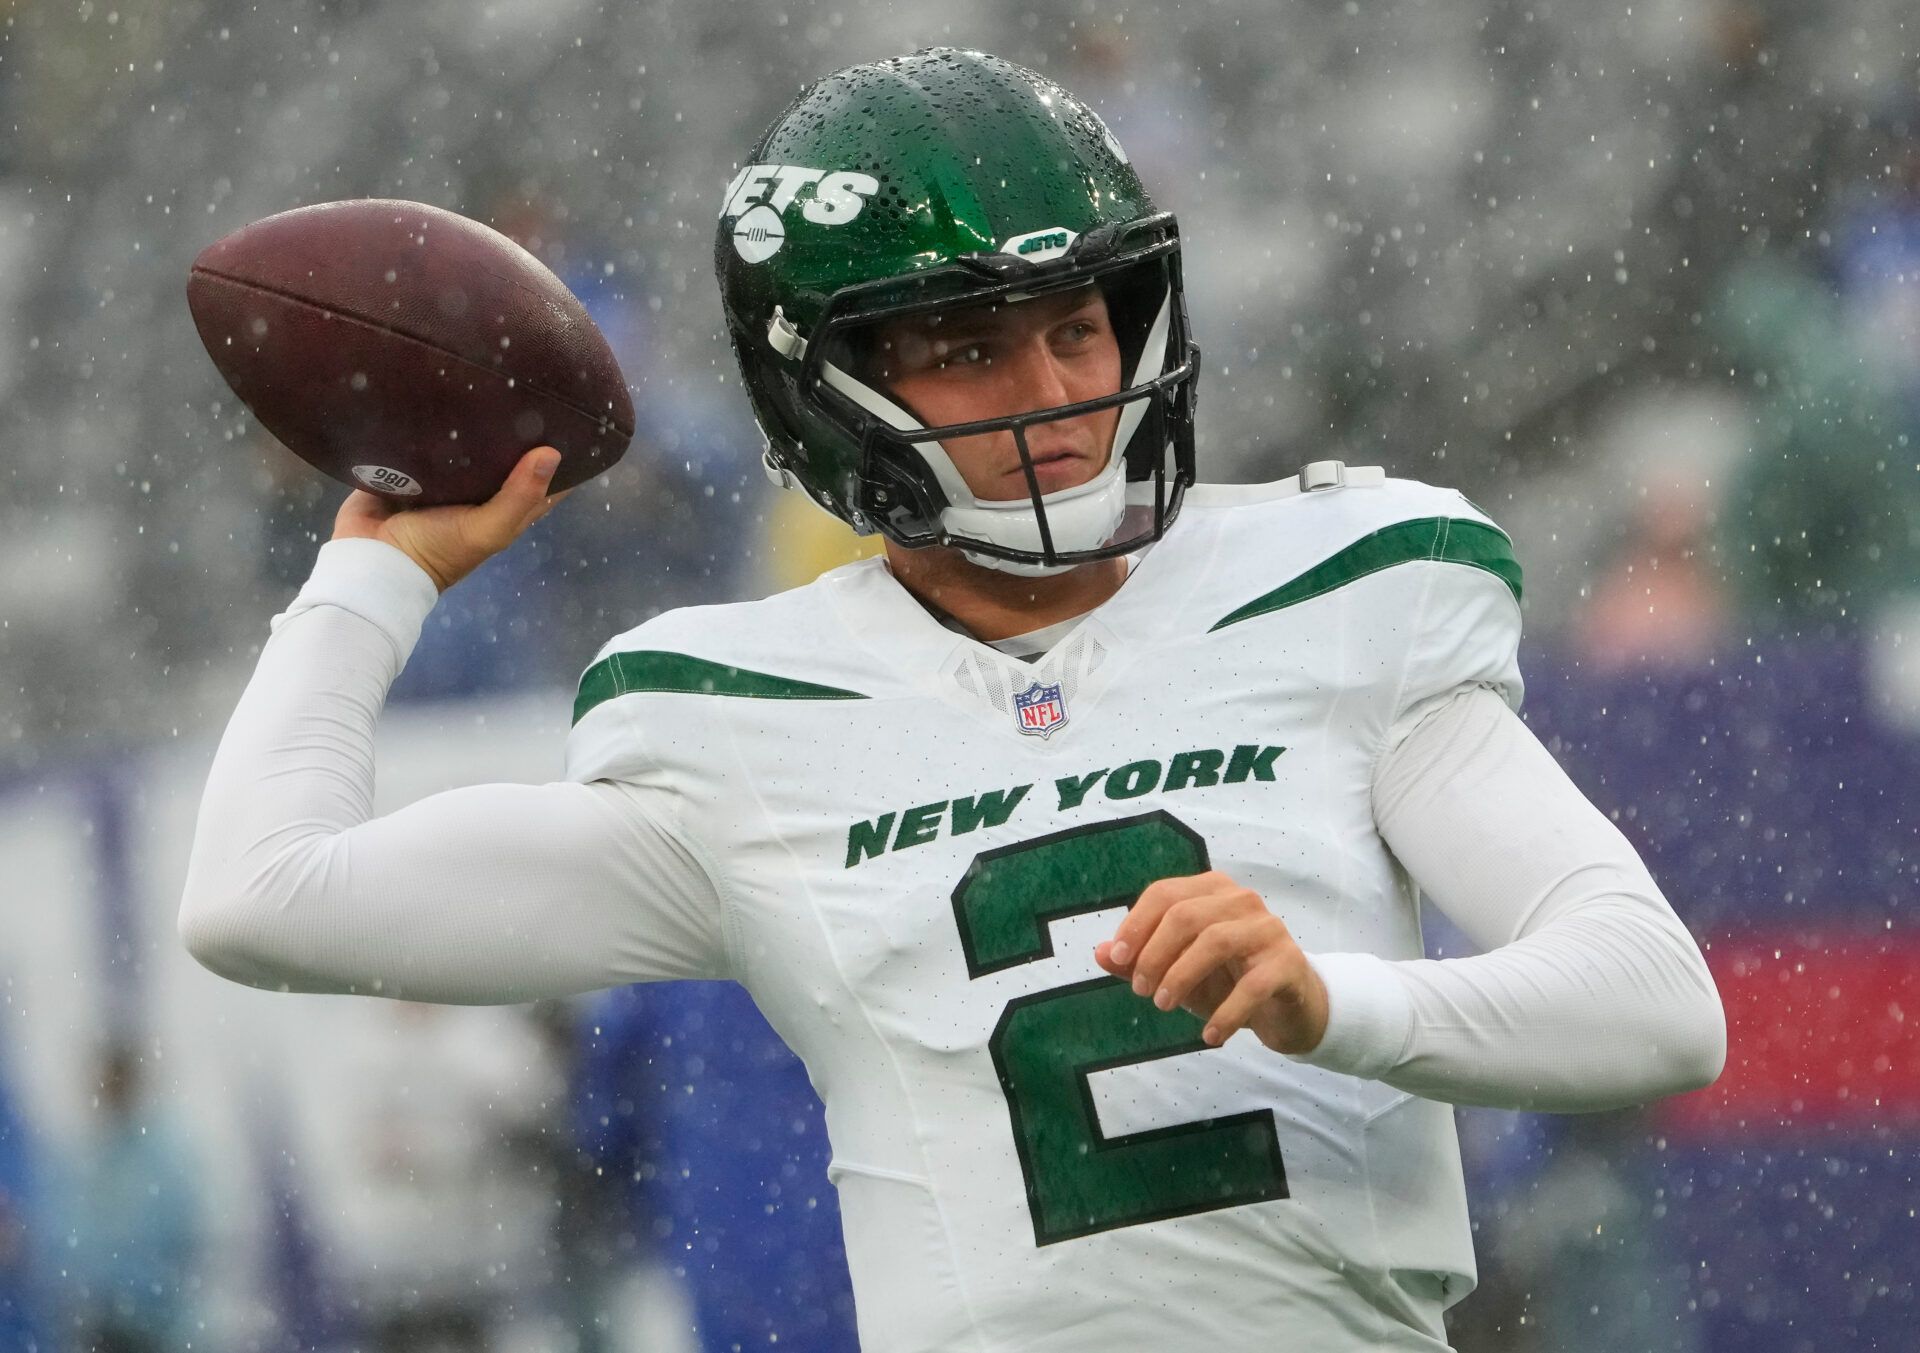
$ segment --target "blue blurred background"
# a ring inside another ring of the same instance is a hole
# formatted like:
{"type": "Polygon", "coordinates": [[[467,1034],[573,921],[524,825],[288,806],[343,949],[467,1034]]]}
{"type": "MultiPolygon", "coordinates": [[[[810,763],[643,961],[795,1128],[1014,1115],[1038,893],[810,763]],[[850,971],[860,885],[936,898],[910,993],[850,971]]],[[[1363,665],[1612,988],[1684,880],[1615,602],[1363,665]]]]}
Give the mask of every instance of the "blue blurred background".
{"type": "MultiPolygon", "coordinates": [[[[396,693],[381,745],[381,810],[454,783],[557,776],[573,682],[603,639],[668,606],[764,593],[851,556],[857,541],[758,475],[758,444],[723,341],[709,259],[718,194],[756,135],[804,83],[842,64],[950,41],[1042,68],[1097,105],[1187,239],[1190,300],[1204,361],[1200,451],[1206,479],[1255,482],[1332,456],[1462,488],[1509,529],[1528,575],[1527,717],[1593,798],[1620,821],[1707,949],[1732,1025],[1728,1072],[1713,1089],[1631,1112],[1574,1118],[1463,1111],[1482,1286],[1451,1313],[1462,1350],[1909,1350],[1920,1261],[1920,423],[1920,33],[1908,0],[1660,0],[1605,8],[1559,0],[1132,4],[1092,0],[803,7],[528,0],[0,0],[0,979],[0,1351],[850,1349],[852,1328],[820,1112],[801,1072],[734,988],[671,985],[528,1009],[460,1010],[266,996],[221,984],[182,956],[171,932],[200,778],[272,615],[301,582],[341,496],[257,430],[201,353],[182,300],[187,263],[211,239],[276,210],[353,195],[419,198],[488,221],[535,251],[587,301],[633,384],[641,432],[627,459],[442,601],[396,693]]],[[[1459,954],[1463,940],[1434,915],[1429,950],[1459,954]]]]}

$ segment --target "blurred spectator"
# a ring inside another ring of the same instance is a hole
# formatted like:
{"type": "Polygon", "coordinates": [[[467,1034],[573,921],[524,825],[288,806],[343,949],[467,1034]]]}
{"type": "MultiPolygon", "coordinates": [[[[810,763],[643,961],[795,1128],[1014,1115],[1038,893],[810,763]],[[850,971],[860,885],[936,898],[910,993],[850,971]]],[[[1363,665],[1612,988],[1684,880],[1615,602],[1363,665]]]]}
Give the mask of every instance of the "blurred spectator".
{"type": "Polygon", "coordinates": [[[584,1023],[588,1036],[575,1092],[580,1136],[609,1174],[629,1182],[631,1262],[654,1253],[685,1283],[694,1307],[702,1347],[712,1353],[777,1348],[787,1353],[851,1353],[858,1347],[836,1195],[826,1175],[829,1158],[823,1110],[802,1065],[767,1024],[745,991],[730,982],[675,982],[616,989],[593,999],[584,1023]]]}
{"type": "Polygon", "coordinates": [[[35,1202],[31,1149],[25,1121],[15,1108],[5,1077],[0,1075],[0,1348],[35,1353],[42,1348],[38,1314],[37,1274],[32,1263],[34,1230],[29,1217],[35,1202]]]}
{"type": "Polygon", "coordinates": [[[327,1259],[374,1353],[481,1353],[502,1345],[504,1331],[542,1327],[554,1277],[550,1221],[557,1201],[547,1137],[564,1102],[564,1087],[546,1041],[521,1009],[372,1001],[335,1004],[326,1013],[337,1022],[330,1056],[305,1067],[294,1085],[310,1214],[326,1245],[327,1259]]]}
{"type": "Polygon", "coordinates": [[[173,1115],[152,1106],[144,1090],[142,1056],[132,1044],[113,1041],[100,1053],[93,1132],[64,1172],[56,1200],[63,1323],[80,1353],[168,1353],[193,1346],[195,1277],[202,1242],[199,1168],[173,1115]]]}
{"type": "Polygon", "coordinates": [[[1664,477],[1645,487],[1633,505],[1625,534],[1610,558],[1601,564],[1575,634],[1575,648],[1582,662],[1602,672],[1648,662],[1657,666],[1692,667],[1702,664],[1724,640],[1729,614],[1719,572],[1712,560],[1714,513],[1712,492],[1704,486],[1664,477]]]}
{"type": "MultiPolygon", "coordinates": [[[[1531,1208],[1530,1190],[1542,1166],[1543,1117],[1514,1111],[1461,1107],[1454,1112],[1468,1192],[1474,1214],[1474,1241],[1478,1280],[1471,1294],[1445,1311],[1449,1343],[1461,1351],[1511,1353],[1534,1318],[1526,1268],[1506,1252],[1512,1216],[1531,1208]]],[[[1473,951],[1469,943],[1438,914],[1429,925],[1423,916],[1429,957],[1443,957],[1473,951]],[[1436,951],[1432,943],[1437,932],[1460,940],[1461,946],[1436,951]]]]}
{"type": "Polygon", "coordinates": [[[1499,1212],[1502,1287],[1527,1292],[1526,1321],[1510,1326],[1507,1347],[1514,1353],[1581,1353],[1600,1348],[1638,1353],[1703,1353],[1705,1334],[1691,1299],[1686,1263],[1660,1228],[1660,1161],[1647,1147],[1655,1115],[1637,1107],[1615,1113],[1557,1116],[1544,1120],[1552,1147],[1527,1193],[1527,1205],[1499,1212]]]}
{"type": "MultiPolygon", "coordinates": [[[[557,1205],[550,1215],[551,1242],[554,1253],[556,1314],[573,1339],[572,1353],[612,1353],[633,1343],[618,1326],[619,1283],[631,1270],[635,1243],[625,1172],[606,1169],[587,1145],[572,1097],[559,1097],[551,1105],[546,1129],[539,1138],[544,1169],[555,1182],[557,1205]]],[[[559,1001],[543,1001],[529,1008],[529,1018],[562,1082],[575,1088],[581,1082],[586,1045],[574,1005],[559,1001]]]]}
{"type": "MultiPolygon", "coordinates": [[[[1758,258],[1732,270],[1714,316],[1726,347],[1740,363],[1758,401],[1753,454],[1734,482],[1724,516],[1729,557],[1738,565],[1745,621],[1760,632],[1817,633],[1861,626],[1885,601],[1913,588],[1920,573],[1920,412],[1911,396],[1920,374],[1920,348],[1886,344],[1886,325],[1912,322],[1889,318],[1886,304],[1844,301],[1811,269],[1776,258],[1758,258]]],[[[1920,199],[1908,198],[1884,208],[1920,232],[1920,199]]]]}
{"type": "Polygon", "coordinates": [[[1920,428],[1920,105],[1917,101],[1912,114],[1900,122],[1904,142],[1891,155],[1888,192],[1868,198],[1844,218],[1835,236],[1835,258],[1848,320],[1858,333],[1865,361],[1906,405],[1908,428],[1920,428]]]}

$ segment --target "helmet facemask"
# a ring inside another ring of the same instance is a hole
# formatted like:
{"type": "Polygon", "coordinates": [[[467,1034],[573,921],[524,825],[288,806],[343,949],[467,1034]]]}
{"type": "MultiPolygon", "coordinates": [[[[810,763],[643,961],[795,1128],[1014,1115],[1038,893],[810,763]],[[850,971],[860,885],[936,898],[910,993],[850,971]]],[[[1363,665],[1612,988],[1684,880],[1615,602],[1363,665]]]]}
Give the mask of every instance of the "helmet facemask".
{"type": "Polygon", "coordinates": [[[1192,413],[1197,354],[1188,335],[1170,217],[1139,222],[1147,242],[1119,248],[1116,239],[1087,237],[1051,264],[1036,265],[1006,253],[965,256],[947,269],[876,287],[853,287],[833,298],[816,335],[806,344],[797,383],[820,413],[861,446],[863,492],[854,526],[914,548],[940,544],[959,549],[976,564],[1027,576],[1050,574],[1139,549],[1165,532],[1193,475],[1192,413]],[[1120,389],[1074,403],[931,428],[884,387],[875,357],[881,331],[958,308],[1017,304],[1090,285],[1100,287],[1120,353],[1120,389]],[[1104,467],[1085,483],[1047,493],[1036,476],[1028,431],[1041,424],[1087,416],[1109,409],[1119,410],[1104,467]],[[1024,473],[1026,494],[1005,500],[981,499],[971,491],[943,442],[1004,431],[1011,434],[1024,473]]]}

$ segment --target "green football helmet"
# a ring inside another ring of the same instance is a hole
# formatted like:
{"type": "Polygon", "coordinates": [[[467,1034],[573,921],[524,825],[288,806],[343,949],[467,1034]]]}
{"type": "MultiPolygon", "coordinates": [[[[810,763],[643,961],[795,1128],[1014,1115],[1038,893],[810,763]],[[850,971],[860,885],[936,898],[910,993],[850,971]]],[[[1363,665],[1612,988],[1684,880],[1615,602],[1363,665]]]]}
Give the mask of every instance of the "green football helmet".
{"type": "Polygon", "coordinates": [[[863,535],[878,531],[904,546],[954,545],[977,563],[1017,573],[1047,574],[1134,550],[1164,534],[1194,477],[1194,415],[1198,354],[1188,329],[1175,218],[1156,210],[1118,142],[1088,105],[1039,74],[983,53],[935,47],[909,56],[838,70],[804,91],[773,124],[725,190],[716,237],[716,266],[728,330],[766,446],[765,465],[776,484],[797,488],[863,535]],[[1098,399],[929,428],[871,374],[868,356],[877,326],[969,306],[1008,304],[1091,284],[1101,288],[1121,354],[1122,387],[1098,399]],[[1120,410],[1106,466],[1088,484],[1042,494],[1027,444],[1028,427],[1114,408],[1120,410]],[[943,447],[942,439],[1010,430],[1021,455],[1028,495],[1008,502],[975,499],[943,447]]]}

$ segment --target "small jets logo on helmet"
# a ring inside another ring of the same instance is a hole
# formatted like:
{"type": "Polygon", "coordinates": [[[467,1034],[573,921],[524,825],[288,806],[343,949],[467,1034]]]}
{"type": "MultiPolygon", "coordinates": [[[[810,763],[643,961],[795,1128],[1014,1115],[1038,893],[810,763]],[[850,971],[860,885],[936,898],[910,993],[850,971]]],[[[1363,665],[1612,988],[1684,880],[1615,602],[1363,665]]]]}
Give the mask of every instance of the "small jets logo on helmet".
{"type": "Polygon", "coordinates": [[[1031,262],[1043,262],[1062,256],[1078,237],[1076,232],[1060,227],[1051,227],[1010,237],[1000,245],[1001,252],[1015,255],[1031,262]]]}
{"type": "Polygon", "coordinates": [[[752,208],[737,219],[733,229],[733,240],[736,251],[749,263],[760,263],[778,252],[785,240],[785,226],[780,214],[769,206],[761,205],[752,208]]]}
{"type": "Polygon", "coordinates": [[[858,216],[869,197],[878,192],[880,183],[873,176],[855,171],[828,171],[800,166],[757,164],[741,168],[727,187],[720,216],[737,218],[732,235],[735,249],[747,263],[761,263],[778,252],[786,239],[785,212],[798,199],[801,203],[801,214],[807,222],[828,227],[842,225],[858,216]]]}

